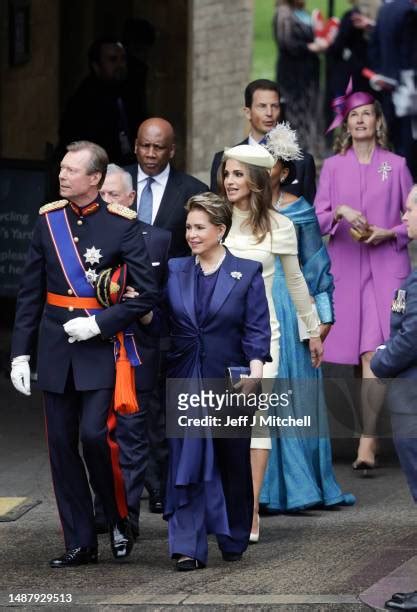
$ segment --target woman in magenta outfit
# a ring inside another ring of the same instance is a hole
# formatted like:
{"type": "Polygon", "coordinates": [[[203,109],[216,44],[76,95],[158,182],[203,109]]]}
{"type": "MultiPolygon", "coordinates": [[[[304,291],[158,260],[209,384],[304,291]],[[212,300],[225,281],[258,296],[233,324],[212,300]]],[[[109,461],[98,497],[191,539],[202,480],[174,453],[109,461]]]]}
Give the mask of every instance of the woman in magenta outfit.
{"type": "MultiPolygon", "coordinates": [[[[325,360],[333,363],[361,365],[363,378],[374,378],[369,364],[376,348],[389,337],[389,315],[394,292],[409,273],[410,265],[407,247],[408,240],[406,228],[400,220],[413,181],[403,158],[386,150],[386,131],[385,122],[379,105],[370,94],[363,92],[352,93],[349,85],[346,95],[335,101],[336,117],[329,129],[342,125],[341,135],[336,146],[338,154],[324,161],[315,202],[316,211],[322,234],[330,235],[328,250],[331,260],[335,285],[334,302],[336,320],[325,343],[325,360]]],[[[362,435],[360,440],[357,457],[353,465],[353,469],[367,469],[375,466],[376,437],[362,435]]],[[[383,396],[369,404],[363,387],[362,401],[363,421],[365,434],[374,431],[383,396]]]]}

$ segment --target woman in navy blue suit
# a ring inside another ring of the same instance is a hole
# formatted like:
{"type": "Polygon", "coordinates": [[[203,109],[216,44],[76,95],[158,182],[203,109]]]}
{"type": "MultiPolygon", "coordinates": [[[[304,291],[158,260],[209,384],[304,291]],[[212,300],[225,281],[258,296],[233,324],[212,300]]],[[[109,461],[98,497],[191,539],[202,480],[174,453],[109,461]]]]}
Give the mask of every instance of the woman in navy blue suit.
{"type": "MultiPolygon", "coordinates": [[[[193,385],[202,389],[203,379],[211,378],[224,379],[226,367],[235,366],[249,366],[252,378],[262,378],[263,362],[269,360],[270,328],[268,307],[260,263],[234,257],[222,244],[230,228],[232,220],[231,207],[222,199],[208,192],[191,198],[187,205],[186,238],[194,256],[170,259],[167,291],[169,308],[172,346],[169,362],[169,377],[193,379],[193,385]]],[[[169,524],[169,544],[171,557],[177,559],[176,568],[183,571],[204,567],[207,562],[207,533],[215,533],[224,561],[238,561],[248,546],[253,510],[253,498],[250,461],[250,436],[229,439],[206,436],[170,440],[170,458],[165,516],[169,524]]]]}

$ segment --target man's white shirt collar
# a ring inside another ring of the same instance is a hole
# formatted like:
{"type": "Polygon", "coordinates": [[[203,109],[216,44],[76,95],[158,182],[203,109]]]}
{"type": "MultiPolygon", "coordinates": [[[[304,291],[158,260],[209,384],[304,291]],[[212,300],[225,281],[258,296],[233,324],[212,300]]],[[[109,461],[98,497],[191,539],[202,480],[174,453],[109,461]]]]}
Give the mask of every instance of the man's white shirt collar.
{"type": "MultiPolygon", "coordinates": [[[[152,177],[157,184],[158,182],[161,186],[165,187],[168,180],[170,170],[170,166],[169,162],[162,172],[152,177]]],[[[145,181],[149,178],[149,175],[145,174],[142,169],[138,163],[138,183],[145,181]]]]}
{"type": "MultiPolygon", "coordinates": [[[[249,133],[248,138],[248,144],[251,145],[255,145],[259,144],[259,141],[255,140],[251,134],[252,133],[249,133]]],[[[262,139],[263,138],[259,139],[262,140],[262,139]]]]}

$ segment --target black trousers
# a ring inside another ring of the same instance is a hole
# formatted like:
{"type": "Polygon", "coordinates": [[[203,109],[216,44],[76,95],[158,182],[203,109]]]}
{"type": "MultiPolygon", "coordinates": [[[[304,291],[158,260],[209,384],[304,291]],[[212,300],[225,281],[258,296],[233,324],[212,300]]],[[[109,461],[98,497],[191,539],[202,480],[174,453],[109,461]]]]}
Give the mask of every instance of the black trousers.
{"type": "Polygon", "coordinates": [[[47,435],[52,475],[58,509],[63,529],[66,548],[91,547],[98,545],[95,530],[92,498],[84,464],[79,451],[79,441],[81,440],[84,459],[93,485],[99,494],[102,501],[107,521],[112,524],[127,516],[127,509],[124,485],[119,462],[119,449],[114,436],[115,416],[111,409],[113,389],[102,389],[90,391],[77,391],[74,386],[72,373],[70,373],[64,394],[44,392],[47,435]]]}

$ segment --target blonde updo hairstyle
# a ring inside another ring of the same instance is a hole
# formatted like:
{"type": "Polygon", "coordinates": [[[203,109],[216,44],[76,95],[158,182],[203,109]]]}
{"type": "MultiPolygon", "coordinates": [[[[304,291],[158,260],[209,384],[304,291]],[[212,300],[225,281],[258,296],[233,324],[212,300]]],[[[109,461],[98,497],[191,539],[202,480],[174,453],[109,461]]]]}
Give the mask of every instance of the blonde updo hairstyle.
{"type": "MultiPolygon", "coordinates": [[[[380,148],[388,150],[390,148],[388,140],[388,131],[386,121],[382,111],[382,106],[376,99],[373,103],[378,126],[376,131],[375,138],[376,143],[380,148]]],[[[351,135],[348,131],[347,124],[348,116],[342,123],[339,133],[335,137],[333,149],[335,153],[344,155],[352,145],[352,139],[351,135]]]]}

